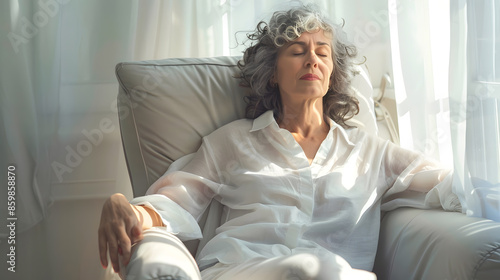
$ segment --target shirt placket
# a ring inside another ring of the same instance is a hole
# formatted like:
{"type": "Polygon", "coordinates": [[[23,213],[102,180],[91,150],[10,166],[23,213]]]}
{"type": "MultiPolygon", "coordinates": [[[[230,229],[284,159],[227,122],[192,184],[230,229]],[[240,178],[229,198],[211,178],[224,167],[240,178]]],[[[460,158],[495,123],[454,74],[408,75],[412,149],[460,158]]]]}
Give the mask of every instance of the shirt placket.
{"type": "Polygon", "coordinates": [[[300,193],[300,204],[299,208],[304,215],[301,215],[300,220],[292,221],[289,225],[285,237],[284,243],[290,248],[295,248],[302,237],[303,232],[312,221],[315,204],[314,200],[315,194],[315,179],[319,174],[321,170],[323,161],[324,161],[329,149],[328,148],[332,141],[331,131],[325,140],[321,145],[316,156],[311,165],[309,164],[308,160],[300,146],[289,132],[284,130],[279,131],[283,139],[283,144],[289,152],[288,158],[293,158],[293,167],[297,170],[299,179],[298,185],[296,187],[297,192],[300,193]]]}
{"type": "MultiPolygon", "coordinates": [[[[297,247],[305,230],[311,221],[314,208],[314,181],[310,166],[307,158],[297,157],[295,162],[298,172],[298,185],[296,186],[297,190],[300,194],[300,206],[299,208],[302,213],[299,220],[292,221],[288,226],[284,242],[288,247],[292,249],[297,247]]],[[[294,149],[300,150],[302,153],[302,149],[299,144],[294,141],[294,149]]]]}
{"type": "Polygon", "coordinates": [[[293,159],[291,167],[296,169],[298,174],[299,180],[298,186],[296,186],[297,191],[301,194],[301,202],[300,207],[301,211],[305,213],[308,217],[312,214],[313,200],[313,179],[310,166],[308,161],[300,145],[296,142],[291,133],[285,130],[279,130],[280,133],[284,140],[284,145],[286,146],[286,150],[290,153],[287,157],[293,159]]]}

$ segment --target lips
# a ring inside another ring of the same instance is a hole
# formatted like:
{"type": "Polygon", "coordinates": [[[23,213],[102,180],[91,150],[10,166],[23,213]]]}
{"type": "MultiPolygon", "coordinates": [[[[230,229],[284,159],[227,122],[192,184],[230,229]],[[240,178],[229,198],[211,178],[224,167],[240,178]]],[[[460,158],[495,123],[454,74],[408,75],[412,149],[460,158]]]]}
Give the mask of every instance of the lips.
{"type": "Polygon", "coordinates": [[[320,79],[317,75],[309,73],[307,74],[306,74],[300,77],[300,80],[306,80],[311,81],[316,80],[320,80],[320,79]]]}

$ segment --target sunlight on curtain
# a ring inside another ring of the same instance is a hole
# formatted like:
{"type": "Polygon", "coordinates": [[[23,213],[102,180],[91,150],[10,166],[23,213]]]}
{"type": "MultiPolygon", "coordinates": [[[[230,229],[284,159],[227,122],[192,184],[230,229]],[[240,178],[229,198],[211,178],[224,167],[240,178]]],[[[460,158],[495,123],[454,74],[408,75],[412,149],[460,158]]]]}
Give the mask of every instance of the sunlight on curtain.
{"type": "Polygon", "coordinates": [[[500,56],[500,4],[492,0],[485,1],[469,1],[467,4],[469,29],[468,27],[469,47],[468,55],[469,64],[468,71],[469,80],[467,110],[467,127],[471,129],[466,133],[470,137],[467,154],[471,175],[493,182],[500,182],[500,154],[499,145],[500,141],[499,126],[499,109],[500,101],[498,97],[500,82],[500,59],[496,56],[500,56]]]}
{"type": "MultiPolygon", "coordinates": [[[[462,139],[454,139],[459,143],[465,143],[464,165],[454,165],[458,169],[463,170],[462,182],[464,195],[467,201],[467,210],[470,215],[487,217],[500,222],[500,116],[499,112],[500,100],[498,93],[500,89],[496,73],[500,65],[499,60],[496,56],[500,55],[500,27],[499,6],[494,0],[474,1],[467,1],[458,1],[451,6],[451,11],[460,15],[462,21],[467,22],[467,29],[454,29],[456,34],[452,34],[459,38],[467,37],[467,50],[465,54],[467,58],[467,68],[463,69],[467,83],[463,90],[455,92],[449,92],[451,96],[458,95],[462,98],[463,106],[454,106],[451,113],[457,123],[451,123],[462,129],[462,139]],[[465,128],[465,138],[463,132],[465,128]]],[[[460,150],[455,149],[455,155],[464,151],[463,145],[460,150]]],[[[450,79],[450,83],[454,81],[450,79]]]]}
{"type": "Polygon", "coordinates": [[[485,217],[500,221],[500,189],[499,180],[500,172],[499,81],[500,21],[498,4],[494,0],[476,1],[459,0],[431,1],[389,0],[389,5],[398,5],[398,13],[391,16],[391,43],[393,51],[393,63],[401,140],[401,145],[407,148],[418,150],[454,168],[454,187],[463,205],[463,209],[468,215],[485,217]]]}
{"type": "Polygon", "coordinates": [[[389,0],[389,6],[398,7],[398,13],[392,13],[390,19],[392,56],[393,60],[394,81],[399,120],[399,131],[401,139],[400,143],[402,147],[419,151],[451,168],[453,166],[450,142],[449,110],[448,105],[448,80],[449,24],[449,12],[445,1],[429,1],[389,0]]]}

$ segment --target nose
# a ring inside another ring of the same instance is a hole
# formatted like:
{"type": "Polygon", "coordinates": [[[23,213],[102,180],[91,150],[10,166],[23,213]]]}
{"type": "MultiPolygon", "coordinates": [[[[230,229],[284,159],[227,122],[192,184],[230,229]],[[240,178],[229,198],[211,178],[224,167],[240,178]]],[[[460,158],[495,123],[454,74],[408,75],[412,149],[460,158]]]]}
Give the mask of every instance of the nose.
{"type": "Polygon", "coordinates": [[[307,56],[306,63],[306,67],[318,68],[318,61],[319,60],[317,56],[314,52],[309,52],[309,55],[307,56]]]}

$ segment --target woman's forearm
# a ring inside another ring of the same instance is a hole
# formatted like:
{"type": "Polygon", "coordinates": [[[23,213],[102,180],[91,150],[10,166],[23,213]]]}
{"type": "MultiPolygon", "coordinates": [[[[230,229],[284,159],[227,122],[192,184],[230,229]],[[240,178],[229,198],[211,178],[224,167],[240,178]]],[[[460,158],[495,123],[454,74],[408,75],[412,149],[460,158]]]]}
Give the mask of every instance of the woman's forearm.
{"type": "Polygon", "coordinates": [[[421,171],[415,174],[413,179],[409,187],[410,190],[421,192],[427,192],[440,183],[451,171],[447,169],[437,169],[435,170],[429,170],[421,171]]]}

